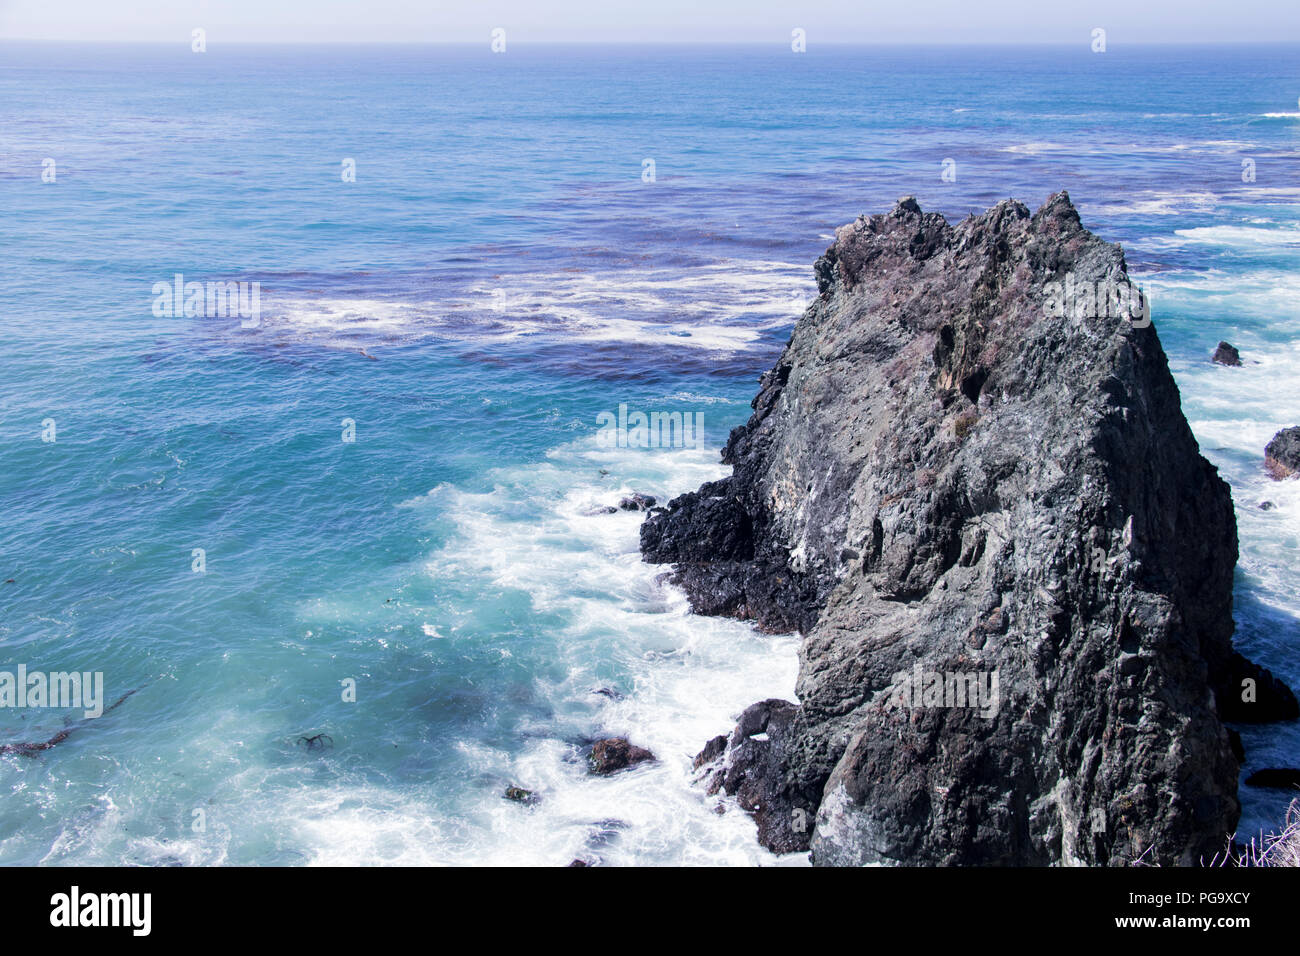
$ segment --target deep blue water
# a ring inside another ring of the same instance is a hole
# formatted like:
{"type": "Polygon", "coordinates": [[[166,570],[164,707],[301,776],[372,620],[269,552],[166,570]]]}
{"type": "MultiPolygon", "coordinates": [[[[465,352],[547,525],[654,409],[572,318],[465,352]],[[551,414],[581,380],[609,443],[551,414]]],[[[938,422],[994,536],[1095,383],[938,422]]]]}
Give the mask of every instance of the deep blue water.
{"type": "MultiPolygon", "coordinates": [[[[1145,287],[1201,446],[1234,487],[1243,544],[1236,600],[1240,648],[1300,687],[1300,603],[1292,577],[1300,547],[1300,482],[1271,483],[1261,470],[1262,448],[1279,427],[1300,423],[1300,128],[1300,48],[974,49],[695,47],[324,47],[119,47],[0,44],[0,333],[0,581],[0,666],[104,672],[108,698],[141,691],[40,757],[0,756],[0,863],[564,862],[586,854],[614,863],[774,862],[754,841],[751,823],[688,786],[689,757],[752,699],[793,693],[795,641],[693,616],[636,556],[638,516],[589,514],[635,489],[666,497],[725,473],[716,456],[813,289],[811,265],[838,225],[910,195],[954,218],[1013,195],[1033,207],[1067,187],[1091,229],[1121,243],[1145,287]],[[260,282],[262,321],[154,316],[152,287],[179,272],[190,280],[260,282]],[[705,447],[663,450],[604,448],[596,440],[597,415],[619,407],[701,413],[705,447]],[[664,758],[654,769],[607,780],[589,779],[577,754],[585,739],[627,733],[664,758]],[[1234,371],[1207,363],[1220,337],[1239,346],[1248,366],[1234,371]],[[544,792],[531,810],[500,799],[510,782],[544,792]],[[334,746],[309,751],[297,737],[327,732],[334,746]]],[[[1266,727],[1245,732],[1251,769],[1300,762],[1300,731],[1266,727]]],[[[64,725],[62,710],[0,712],[0,741],[45,739],[64,725]]],[[[1243,834],[1280,821],[1287,795],[1243,788],[1243,834]]]]}

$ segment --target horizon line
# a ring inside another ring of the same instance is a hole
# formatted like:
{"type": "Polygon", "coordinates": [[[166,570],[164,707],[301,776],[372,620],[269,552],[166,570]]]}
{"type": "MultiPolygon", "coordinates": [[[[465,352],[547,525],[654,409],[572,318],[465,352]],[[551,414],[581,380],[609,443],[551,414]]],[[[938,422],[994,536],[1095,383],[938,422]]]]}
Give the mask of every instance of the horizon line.
{"type": "MultiPolygon", "coordinates": [[[[707,46],[788,47],[788,38],[769,40],[708,40],[704,39],[638,40],[605,38],[601,39],[524,40],[510,39],[511,46],[679,46],[702,47],[707,46]]],[[[855,41],[835,40],[817,41],[814,47],[982,47],[987,48],[1028,47],[1087,48],[1087,41],[1042,40],[986,41],[956,39],[916,41],[855,41]]],[[[343,46],[480,47],[490,42],[490,36],[480,40],[431,40],[273,39],[249,39],[221,40],[222,45],[267,46],[343,46]]],[[[176,40],[148,39],[79,39],[23,36],[0,36],[0,43],[39,43],[96,46],[143,45],[165,47],[188,44],[189,36],[182,33],[176,40]]],[[[1113,48],[1164,46],[1196,47],[1300,46],[1300,39],[1270,40],[1147,40],[1110,43],[1113,48]]]]}

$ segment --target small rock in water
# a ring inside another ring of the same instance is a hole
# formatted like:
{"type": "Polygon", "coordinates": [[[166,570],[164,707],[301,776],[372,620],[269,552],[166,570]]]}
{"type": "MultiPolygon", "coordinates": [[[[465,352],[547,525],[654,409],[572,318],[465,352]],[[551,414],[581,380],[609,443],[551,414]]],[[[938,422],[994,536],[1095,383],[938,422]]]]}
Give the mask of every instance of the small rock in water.
{"type": "Polygon", "coordinates": [[[533,791],[515,786],[508,786],[503,794],[506,799],[528,805],[534,805],[540,802],[540,796],[533,791]]]}
{"type": "Polygon", "coordinates": [[[637,492],[630,496],[621,499],[618,506],[621,510],[630,511],[645,511],[655,506],[657,502],[656,497],[637,492]]]}
{"type": "Polygon", "coordinates": [[[595,694],[604,696],[612,700],[619,700],[623,699],[623,694],[613,688],[607,687],[600,687],[591,692],[595,694]]]}
{"type": "Polygon", "coordinates": [[[1265,511],[1269,511],[1273,510],[1277,506],[1272,502],[1267,500],[1260,502],[1259,506],[1258,506],[1260,510],[1265,511]]]}
{"type": "Polygon", "coordinates": [[[626,738],[609,738],[595,742],[588,759],[591,772],[598,774],[610,774],[633,766],[640,763],[657,759],[649,750],[633,745],[626,738]]]}
{"type": "Polygon", "coordinates": [[[1236,367],[1242,365],[1239,350],[1226,341],[1221,341],[1218,345],[1212,357],[1213,362],[1222,365],[1236,367]]]}
{"type": "Polygon", "coordinates": [[[569,868],[578,867],[587,867],[591,865],[588,862],[582,859],[574,859],[567,865],[569,868]]]}
{"type": "Polygon", "coordinates": [[[1275,481],[1291,477],[1300,471],[1300,426],[1294,426],[1278,431],[1265,448],[1265,466],[1275,481]]]}
{"type": "Polygon", "coordinates": [[[585,516],[592,516],[612,514],[617,513],[619,509],[613,506],[602,506],[584,512],[585,516]]]}

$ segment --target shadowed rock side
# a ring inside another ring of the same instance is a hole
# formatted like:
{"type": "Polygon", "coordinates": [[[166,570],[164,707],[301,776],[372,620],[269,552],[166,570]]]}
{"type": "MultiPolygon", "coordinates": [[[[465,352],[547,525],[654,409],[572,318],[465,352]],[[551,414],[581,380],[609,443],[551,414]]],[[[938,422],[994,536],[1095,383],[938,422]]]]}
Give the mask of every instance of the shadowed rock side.
{"type": "Polygon", "coordinates": [[[1240,680],[1264,676],[1232,650],[1232,582],[1238,542],[1229,488],[1198,451],[1154,327],[1123,315],[1049,314],[1050,282],[1126,284],[1123,250],[1088,233],[1064,192],[1035,212],[1010,199],[955,226],[906,198],[891,212],[845,225],[815,267],[820,294],[798,323],[776,367],[763,376],[750,421],[733,432],[722,455],[734,475],[676,499],[641,527],[643,559],[668,564],[699,613],[739,616],[771,631],[802,630],[798,708],[769,700],[750,709],[729,740],[714,739],[698,761],[704,780],[761,806],[760,840],[778,852],[810,847],[818,864],[1118,864],[1135,860],[1188,865],[1219,851],[1237,822],[1237,761],[1215,703],[1286,710],[1296,702],[1279,682],[1260,680],[1258,703],[1241,703],[1240,680]],[[984,675],[983,708],[925,705],[936,674],[984,675]]]}

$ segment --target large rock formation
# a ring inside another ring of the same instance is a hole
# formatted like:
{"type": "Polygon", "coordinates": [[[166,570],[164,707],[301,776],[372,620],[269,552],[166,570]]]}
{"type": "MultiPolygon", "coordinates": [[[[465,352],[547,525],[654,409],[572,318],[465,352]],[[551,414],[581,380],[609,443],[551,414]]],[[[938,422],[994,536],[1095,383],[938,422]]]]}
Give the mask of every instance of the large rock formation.
{"type": "Polygon", "coordinates": [[[1232,584],[1238,541],[1229,489],[1198,450],[1144,301],[1128,283],[1123,251],[1086,231],[1066,194],[1060,192],[1035,213],[1012,200],[954,226],[906,198],[891,212],[847,224],[815,266],[820,295],[802,317],[777,365],[763,377],[750,421],[733,432],[722,455],[734,475],[676,499],[642,526],[644,560],[669,564],[698,612],[749,618],[765,629],[803,631],[797,710],[769,701],[750,709],[730,740],[716,739],[699,759],[708,782],[762,806],[761,839],[778,851],[811,847],[815,863],[1020,864],[1191,863],[1220,851],[1238,819],[1237,760],[1216,704],[1240,700],[1243,677],[1258,681],[1258,707],[1289,693],[1232,652],[1232,584]]]}

